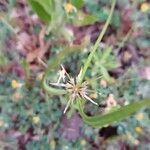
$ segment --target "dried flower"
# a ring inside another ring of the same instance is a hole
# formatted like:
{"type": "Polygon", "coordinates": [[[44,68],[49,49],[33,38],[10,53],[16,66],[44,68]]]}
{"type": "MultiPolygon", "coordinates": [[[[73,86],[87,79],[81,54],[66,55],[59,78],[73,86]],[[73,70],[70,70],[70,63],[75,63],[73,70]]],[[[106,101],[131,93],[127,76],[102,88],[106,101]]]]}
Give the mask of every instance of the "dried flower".
{"type": "Polygon", "coordinates": [[[61,68],[62,68],[59,72],[59,77],[57,83],[57,84],[60,83],[61,80],[65,81],[66,75],[65,74],[67,73],[63,66],[61,64],[61,68]]]}
{"type": "Polygon", "coordinates": [[[14,89],[18,87],[18,82],[16,80],[12,80],[11,85],[13,89],[14,87],[14,89]]]}
{"type": "Polygon", "coordinates": [[[36,79],[39,81],[41,81],[43,77],[44,73],[45,72],[41,72],[37,75],[36,79]]]}
{"type": "Polygon", "coordinates": [[[56,145],[56,142],[53,138],[52,141],[51,139],[49,143],[51,148],[51,149],[55,149],[56,145]]]}
{"type": "Polygon", "coordinates": [[[107,82],[106,81],[102,79],[100,82],[100,86],[101,84],[105,89],[107,86],[107,82]]]}
{"type": "Polygon", "coordinates": [[[142,12],[146,12],[150,9],[150,5],[146,2],[145,2],[141,4],[140,9],[142,12]]]}
{"type": "Polygon", "coordinates": [[[114,95],[113,94],[109,94],[109,95],[106,101],[107,107],[105,108],[105,112],[111,111],[110,110],[111,108],[117,106],[117,103],[115,99],[114,100],[114,95]]]}
{"type": "Polygon", "coordinates": [[[83,138],[80,142],[81,147],[82,146],[85,146],[86,144],[86,142],[83,138]]]}
{"type": "Polygon", "coordinates": [[[107,107],[113,107],[117,105],[117,103],[115,99],[114,100],[114,95],[113,94],[109,94],[108,98],[107,99],[107,107]]]}
{"type": "Polygon", "coordinates": [[[138,145],[139,143],[139,141],[132,136],[130,132],[127,131],[126,135],[127,133],[127,137],[133,144],[138,145]]]}
{"type": "Polygon", "coordinates": [[[135,139],[133,142],[134,145],[139,145],[139,140],[135,139]]]}
{"type": "Polygon", "coordinates": [[[73,13],[71,12],[76,11],[75,5],[74,7],[71,3],[66,3],[64,6],[65,11],[68,13],[73,13]]]}
{"type": "Polygon", "coordinates": [[[77,82],[78,76],[77,78],[73,78],[69,76],[69,75],[66,71],[62,65],[61,66],[62,69],[61,69],[59,77],[56,83],[50,83],[50,85],[61,87],[65,88],[66,90],[70,95],[69,100],[64,110],[64,112],[65,114],[67,110],[69,107],[71,103],[72,105],[74,101],[78,98],[82,98],[87,100],[91,102],[96,105],[99,105],[95,102],[88,96],[90,91],[88,90],[88,86],[87,82],[84,82],[80,85],[77,84],[77,82]],[[61,82],[62,81],[64,82],[61,82]]]}
{"type": "Polygon", "coordinates": [[[0,120],[0,128],[4,126],[4,121],[2,120],[0,120]]]}
{"type": "Polygon", "coordinates": [[[23,85],[15,80],[12,80],[11,83],[12,88],[16,89],[17,88],[21,87],[23,85]]]}
{"type": "Polygon", "coordinates": [[[37,124],[41,121],[40,120],[39,116],[35,116],[32,118],[32,122],[35,124],[37,124]]]}
{"type": "Polygon", "coordinates": [[[137,133],[141,134],[143,131],[144,130],[140,127],[136,127],[135,130],[137,133]]]}
{"type": "Polygon", "coordinates": [[[99,93],[95,92],[91,94],[90,93],[90,97],[96,99],[98,95],[98,94],[99,93]]]}
{"type": "Polygon", "coordinates": [[[136,119],[140,121],[142,121],[144,118],[144,113],[140,112],[142,113],[138,113],[136,116],[136,119]]]}

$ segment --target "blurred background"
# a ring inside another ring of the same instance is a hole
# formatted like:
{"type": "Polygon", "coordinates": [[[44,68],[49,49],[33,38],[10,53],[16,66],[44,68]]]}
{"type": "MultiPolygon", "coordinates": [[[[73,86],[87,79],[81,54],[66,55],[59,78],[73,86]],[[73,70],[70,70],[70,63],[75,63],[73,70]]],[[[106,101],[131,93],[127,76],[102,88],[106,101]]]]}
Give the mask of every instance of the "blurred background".
{"type": "MultiPolygon", "coordinates": [[[[112,0],[47,0],[43,1],[35,0],[0,0],[0,150],[82,150],[150,150],[150,108],[143,108],[134,115],[122,121],[114,123],[99,129],[95,129],[85,124],[76,110],[69,119],[63,113],[68,97],[66,96],[53,96],[46,93],[42,87],[42,77],[47,66],[53,57],[66,47],[69,51],[75,46],[75,52],[64,59],[63,64],[68,73],[74,77],[79,73],[81,67],[87,58],[109,14],[112,0]]],[[[104,106],[108,100],[111,99],[121,106],[150,97],[150,0],[117,0],[114,13],[110,24],[98,49],[86,74],[86,80],[94,79],[90,87],[96,91],[89,96],[104,106]],[[100,75],[100,79],[96,80],[100,75]]],[[[99,108],[90,103],[86,103],[86,111],[88,115],[92,115],[96,113],[103,113],[105,107],[99,108]]],[[[50,77],[55,82],[59,75],[59,67],[51,72],[50,77]]]]}

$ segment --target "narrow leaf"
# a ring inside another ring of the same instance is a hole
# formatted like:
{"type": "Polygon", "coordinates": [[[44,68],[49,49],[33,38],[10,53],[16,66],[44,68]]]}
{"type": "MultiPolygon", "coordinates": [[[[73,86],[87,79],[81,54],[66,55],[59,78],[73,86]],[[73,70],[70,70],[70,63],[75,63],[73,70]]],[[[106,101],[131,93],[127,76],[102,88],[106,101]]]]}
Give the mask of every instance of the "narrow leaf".
{"type": "Polygon", "coordinates": [[[103,115],[96,115],[91,117],[86,115],[83,110],[82,104],[80,99],[79,101],[78,99],[79,106],[79,110],[80,114],[85,122],[90,125],[94,127],[99,128],[113,123],[116,122],[120,121],[132,115],[139,110],[145,106],[150,106],[150,99],[146,99],[136,102],[133,103],[122,107],[113,112],[103,115]]]}

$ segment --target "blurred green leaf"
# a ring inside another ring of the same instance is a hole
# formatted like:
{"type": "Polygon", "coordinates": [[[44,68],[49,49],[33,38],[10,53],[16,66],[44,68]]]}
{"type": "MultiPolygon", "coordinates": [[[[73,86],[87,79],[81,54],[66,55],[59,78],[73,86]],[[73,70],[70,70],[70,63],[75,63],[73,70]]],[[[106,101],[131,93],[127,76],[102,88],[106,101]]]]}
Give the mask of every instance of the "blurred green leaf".
{"type": "Polygon", "coordinates": [[[25,60],[27,59],[22,59],[21,64],[22,67],[25,72],[26,77],[29,77],[30,75],[29,63],[25,60]]]}
{"type": "Polygon", "coordinates": [[[1,53],[0,56],[0,65],[6,65],[8,63],[8,59],[5,55],[0,52],[1,53]]]}
{"type": "Polygon", "coordinates": [[[100,50],[96,52],[96,56],[95,54],[94,57],[92,61],[95,65],[93,66],[93,70],[96,70],[95,73],[100,74],[102,74],[103,78],[107,81],[110,82],[114,80],[110,77],[110,76],[108,72],[110,70],[114,68],[120,67],[118,66],[121,65],[117,61],[115,57],[112,53],[112,47],[108,46],[103,50],[100,50]]]}
{"type": "Polygon", "coordinates": [[[28,2],[31,6],[32,8],[44,22],[49,23],[51,20],[52,4],[51,0],[45,0],[44,2],[39,0],[28,0],[28,2]]]}
{"type": "Polygon", "coordinates": [[[100,60],[100,61],[102,64],[106,62],[107,58],[109,57],[112,50],[112,47],[107,47],[104,51],[100,60]]]}
{"type": "MultiPolygon", "coordinates": [[[[90,13],[96,17],[97,19],[97,21],[101,22],[105,22],[107,19],[109,15],[109,8],[107,7],[105,7],[101,5],[99,5],[98,1],[87,1],[86,6],[90,13]]],[[[115,27],[116,27],[116,28],[120,26],[120,20],[121,22],[120,17],[120,15],[118,11],[115,11],[111,20],[110,24],[115,27]]],[[[108,1],[111,2],[110,0],[108,1]]],[[[107,3],[106,1],[105,3],[107,3]]]]}
{"type": "Polygon", "coordinates": [[[116,11],[113,16],[111,21],[111,25],[117,28],[120,26],[121,22],[120,16],[119,12],[116,11]]]}
{"type": "Polygon", "coordinates": [[[79,99],[78,102],[79,106],[79,110],[80,114],[85,122],[90,125],[94,127],[99,128],[113,123],[124,119],[130,116],[134,113],[141,109],[142,107],[146,106],[150,106],[150,99],[146,99],[136,102],[133,103],[122,107],[118,109],[117,110],[107,114],[103,115],[97,115],[90,117],[92,116],[87,116],[84,112],[82,102],[81,104],[82,100],[79,99]]]}
{"type": "Polygon", "coordinates": [[[78,17],[74,20],[74,24],[78,26],[83,26],[92,24],[96,22],[97,20],[97,18],[93,15],[84,14],[83,12],[78,12],[78,17]]]}
{"type": "Polygon", "coordinates": [[[100,71],[103,77],[106,81],[111,82],[111,78],[106,68],[102,65],[100,65],[100,71]]]}
{"type": "Polygon", "coordinates": [[[84,0],[71,0],[71,2],[77,9],[81,9],[79,8],[83,7],[84,3],[84,0]]]}

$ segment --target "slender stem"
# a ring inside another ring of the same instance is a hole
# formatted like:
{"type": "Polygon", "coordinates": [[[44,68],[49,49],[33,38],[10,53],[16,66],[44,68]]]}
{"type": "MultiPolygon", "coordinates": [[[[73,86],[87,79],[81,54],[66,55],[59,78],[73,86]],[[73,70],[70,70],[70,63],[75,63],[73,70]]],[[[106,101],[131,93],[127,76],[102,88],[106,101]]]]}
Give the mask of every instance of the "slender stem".
{"type": "Polygon", "coordinates": [[[118,51],[123,47],[125,43],[129,38],[132,32],[133,28],[133,26],[128,32],[123,39],[119,44],[117,50],[118,51]]]}
{"type": "Polygon", "coordinates": [[[80,85],[82,82],[84,77],[88,67],[89,67],[91,61],[94,55],[94,54],[98,47],[100,42],[101,42],[102,39],[104,35],[111,20],[115,5],[116,1],[117,0],[113,0],[111,8],[110,13],[106,22],[101,32],[100,33],[98,38],[93,48],[93,49],[89,55],[85,63],[84,64],[82,72],[78,82],[80,85]]]}

